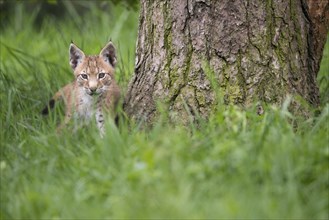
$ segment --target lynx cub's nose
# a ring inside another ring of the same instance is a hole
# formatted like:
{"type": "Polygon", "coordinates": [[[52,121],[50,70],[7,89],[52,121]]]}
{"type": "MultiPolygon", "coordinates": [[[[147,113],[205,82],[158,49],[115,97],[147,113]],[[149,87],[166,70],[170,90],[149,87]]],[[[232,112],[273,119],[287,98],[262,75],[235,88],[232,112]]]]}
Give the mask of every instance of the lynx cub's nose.
{"type": "Polygon", "coordinates": [[[96,94],[96,90],[98,89],[94,88],[89,88],[89,93],[88,94],[92,96],[96,94]]]}
{"type": "Polygon", "coordinates": [[[97,89],[97,82],[93,80],[92,79],[89,83],[89,87],[90,95],[96,94],[95,93],[97,89]]]}

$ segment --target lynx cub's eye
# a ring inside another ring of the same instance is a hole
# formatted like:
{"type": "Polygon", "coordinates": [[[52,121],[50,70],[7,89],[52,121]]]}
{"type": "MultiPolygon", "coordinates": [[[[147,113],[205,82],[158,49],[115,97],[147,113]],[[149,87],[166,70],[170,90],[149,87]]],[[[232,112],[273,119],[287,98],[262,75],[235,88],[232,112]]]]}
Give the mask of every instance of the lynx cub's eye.
{"type": "Polygon", "coordinates": [[[81,79],[88,79],[88,75],[86,74],[81,74],[79,75],[83,78],[81,79]]]}
{"type": "Polygon", "coordinates": [[[98,76],[99,80],[100,79],[105,77],[105,73],[99,73],[98,76]]]}

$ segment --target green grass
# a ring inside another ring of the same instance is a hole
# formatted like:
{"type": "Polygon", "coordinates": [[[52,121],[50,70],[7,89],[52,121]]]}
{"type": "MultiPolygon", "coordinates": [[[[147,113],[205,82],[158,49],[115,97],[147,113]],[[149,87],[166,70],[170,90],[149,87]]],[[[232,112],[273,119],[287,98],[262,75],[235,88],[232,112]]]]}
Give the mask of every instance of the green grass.
{"type": "MultiPolygon", "coordinates": [[[[57,122],[61,119],[61,109],[57,108],[49,117],[41,117],[40,112],[50,95],[73,78],[68,62],[68,46],[71,39],[89,54],[97,53],[110,37],[119,49],[119,65],[116,73],[120,86],[125,89],[133,70],[138,13],[117,6],[109,13],[103,13],[96,8],[79,18],[86,21],[84,26],[68,18],[59,21],[47,16],[40,30],[33,28],[33,16],[23,13],[20,21],[14,18],[0,34],[1,64],[0,70],[1,146],[0,170],[1,174],[1,200],[0,215],[2,219],[33,219],[150,218],[240,218],[324,219],[328,219],[329,204],[328,197],[329,190],[328,169],[329,164],[328,131],[329,108],[328,99],[328,62],[323,62],[319,78],[321,82],[322,112],[318,117],[298,122],[297,128],[289,122],[298,120],[289,114],[285,104],[282,108],[268,107],[263,116],[257,116],[254,109],[242,111],[233,106],[219,106],[220,111],[212,116],[209,122],[201,122],[198,128],[168,125],[165,113],[151,130],[140,130],[137,125],[122,125],[118,128],[111,123],[107,123],[107,136],[101,140],[95,125],[73,133],[69,130],[58,136],[55,131],[57,122]]],[[[328,43],[325,50],[325,61],[329,56],[328,43]]]]}

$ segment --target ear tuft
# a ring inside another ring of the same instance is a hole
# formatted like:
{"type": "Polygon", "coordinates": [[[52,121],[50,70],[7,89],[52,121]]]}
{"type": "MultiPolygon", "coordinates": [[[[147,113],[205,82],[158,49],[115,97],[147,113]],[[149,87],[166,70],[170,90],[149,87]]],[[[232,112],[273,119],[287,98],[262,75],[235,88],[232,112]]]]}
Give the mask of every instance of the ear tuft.
{"type": "Polygon", "coordinates": [[[111,41],[101,50],[100,55],[104,60],[104,61],[108,63],[114,67],[115,67],[116,61],[117,61],[116,58],[116,51],[114,46],[112,42],[111,41]]]}
{"type": "Polygon", "coordinates": [[[75,70],[77,66],[81,63],[85,56],[85,55],[82,50],[77,47],[73,42],[71,42],[69,50],[70,60],[70,64],[73,70],[75,70]]]}

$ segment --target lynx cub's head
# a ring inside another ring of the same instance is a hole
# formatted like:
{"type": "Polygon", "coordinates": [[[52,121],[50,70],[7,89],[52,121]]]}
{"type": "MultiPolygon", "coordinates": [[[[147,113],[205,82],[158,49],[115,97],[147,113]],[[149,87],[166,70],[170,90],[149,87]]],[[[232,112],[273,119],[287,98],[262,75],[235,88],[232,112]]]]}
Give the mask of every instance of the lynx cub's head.
{"type": "Polygon", "coordinates": [[[89,95],[96,95],[101,94],[109,89],[111,83],[114,79],[114,69],[116,61],[115,47],[110,41],[101,51],[99,55],[95,56],[86,56],[82,50],[78,48],[75,44],[71,43],[69,50],[70,58],[70,64],[74,72],[78,86],[82,88],[89,95]]]}

